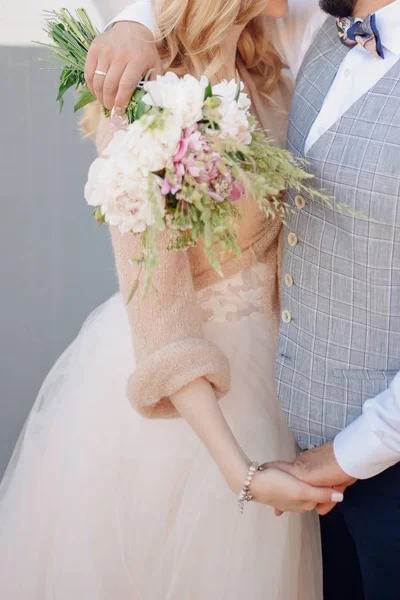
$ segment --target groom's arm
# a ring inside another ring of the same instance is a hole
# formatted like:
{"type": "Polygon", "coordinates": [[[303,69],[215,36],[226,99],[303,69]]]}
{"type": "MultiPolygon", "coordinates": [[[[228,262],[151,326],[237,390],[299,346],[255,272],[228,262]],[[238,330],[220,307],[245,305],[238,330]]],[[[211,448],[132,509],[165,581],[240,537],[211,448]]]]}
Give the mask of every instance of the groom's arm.
{"type": "MultiPolygon", "coordinates": [[[[312,485],[319,486],[336,486],[342,491],[359,479],[368,479],[384,471],[400,461],[400,373],[398,373],[389,388],[364,404],[362,415],[340,433],[334,441],[300,454],[294,463],[279,462],[269,465],[279,468],[312,485]]],[[[318,507],[319,514],[326,514],[333,508],[335,504],[328,504],[318,507]]]]}
{"type": "MultiPolygon", "coordinates": [[[[89,88],[99,101],[109,109],[116,107],[118,112],[124,112],[124,108],[128,103],[137,84],[143,73],[153,68],[160,68],[154,42],[156,27],[152,10],[152,0],[138,0],[128,6],[107,25],[105,32],[96,38],[89,51],[85,75],[89,88]],[[103,81],[100,76],[95,74],[96,70],[110,73],[103,81]]],[[[315,35],[326,18],[315,0],[290,0],[288,16],[277,21],[270,21],[268,26],[271,41],[280,52],[287,65],[295,76],[305,55],[315,35]]]]}
{"type": "MultiPolygon", "coordinates": [[[[389,388],[364,404],[362,415],[340,433],[334,441],[301,454],[294,463],[277,463],[273,465],[312,485],[321,486],[337,486],[342,492],[357,479],[368,479],[384,471],[400,461],[400,373],[398,373],[389,388]]],[[[318,512],[325,514],[333,508],[334,504],[320,505],[318,512]]]]}
{"type": "MultiPolygon", "coordinates": [[[[268,27],[271,41],[280,53],[294,76],[296,76],[304,57],[316,34],[326,19],[328,15],[320,9],[316,0],[289,0],[289,8],[287,16],[276,21],[270,20],[268,27]]],[[[152,11],[152,0],[137,0],[122,11],[107,25],[106,31],[118,22],[127,21],[139,23],[145,26],[154,34],[156,28],[152,11]]]]}
{"type": "Polygon", "coordinates": [[[137,0],[137,1],[129,5],[122,11],[106,26],[105,31],[109,30],[112,26],[118,22],[136,22],[148,28],[154,35],[155,31],[155,26],[153,17],[151,0],[137,0]]]}
{"type": "Polygon", "coordinates": [[[154,34],[155,30],[151,0],[139,0],[129,6],[116,17],[107,27],[105,32],[96,37],[89,49],[85,70],[85,79],[90,90],[100,103],[110,110],[114,107],[116,114],[123,114],[139,81],[145,73],[152,69],[160,73],[161,67],[154,34]]]}
{"type": "Polygon", "coordinates": [[[389,388],[375,398],[368,401],[364,404],[362,415],[336,437],[333,448],[335,458],[344,472],[358,479],[365,479],[375,476],[400,461],[400,373],[398,373],[389,388]]]}
{"type": "Polygon", "coordinates": [[[333,443],[326,444],[320,447],[301,454],[294,464],[296,471],[295,475],[313,485],[349,485],[356,479],[367,479],[373,477],[400,462],[400,373],[398,373],[388,389],[364,404],[362,415],[337,435],[333,443]]]}

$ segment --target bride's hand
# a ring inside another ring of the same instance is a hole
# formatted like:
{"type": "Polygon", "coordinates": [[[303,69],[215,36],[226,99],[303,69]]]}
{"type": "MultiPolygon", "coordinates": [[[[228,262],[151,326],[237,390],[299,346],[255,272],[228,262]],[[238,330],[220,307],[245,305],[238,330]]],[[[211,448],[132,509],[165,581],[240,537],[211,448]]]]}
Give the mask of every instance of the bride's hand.
{"type": "Polygon", "coordinates": [[[303,482],[297,479],[293,476],[280,470],[272,468],[269,468],[264,471],[260,471],[255,474],[251,486],[251,491],[254,501],[269,505],[282,512],[306,512],[315,510],[318,504],[321,504],[333,502],[337,503],[343,501],[343,495],[336,490],[330,488],[314,487],[303,482]]]}

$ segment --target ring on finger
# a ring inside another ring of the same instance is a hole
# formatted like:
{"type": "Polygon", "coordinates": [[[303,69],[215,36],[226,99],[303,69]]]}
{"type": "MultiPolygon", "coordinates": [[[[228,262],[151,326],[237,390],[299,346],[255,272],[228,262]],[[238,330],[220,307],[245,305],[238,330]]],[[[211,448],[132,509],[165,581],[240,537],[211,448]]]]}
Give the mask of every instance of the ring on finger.
{"type": "Polygon", "coordinates": [[[103,77],[106,77],[107,73],[106,71],[96,69],[95,72],[95,74],[103,77]]]}

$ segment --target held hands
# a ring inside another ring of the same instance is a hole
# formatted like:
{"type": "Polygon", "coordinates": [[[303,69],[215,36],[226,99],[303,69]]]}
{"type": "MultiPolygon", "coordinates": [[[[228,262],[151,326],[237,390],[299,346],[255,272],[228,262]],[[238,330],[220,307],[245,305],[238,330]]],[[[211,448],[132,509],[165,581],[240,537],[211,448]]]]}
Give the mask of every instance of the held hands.
{"type": "Polygon", "coordinates": [[[218,466],[229,487],[236,496],[243,490],[245,483],[249,480],[250,491],[254,501],[272,506],[277,510],[299,512],[312,511],[319,505],[324,505],[343,501],[343,494],[330,486],[325,487],[321,484],[314,486],[302,481],[286,471],[294,466],[289,463],[280,463],[287,468],[274,468],[274,465],[266,465],[266,470],[257,472],[251,477],[250,468],[253,464],[246,455],[236,439],[226,420],[210,383],[202,378],[195,380],[172,395],[171,399],[176,409],[193,429],[208,450],[218,466]]]}
{"type": "Polygon", "coordinates": [[[85,68],[85,76],[86,82],[91,92],[103,106],[110,110],[114,108],[116,115],[121,116],[125,111],[127,106],[138,83],[144,74],[152,68],[161,73],[161,65],[153,34],[145,27],[135,22],[118,22],[110,30],[97,36],[90,47],[85,68]]]}
{"type": "Polygon", "coordinates": [[[290,473],[278,468],[272,468],[269,464],[267,470],[256,472],[251,485],[251,491],[254,501],[272,506],[278,511],[284,512],[288,511],[293,512],[306,512],[315,510],[317,506],[333,503],[341,502],[343,499],[343,494],[335,489],[324,487],[314,487],[298,479],[290,473]]]}
{"type": "MultiPolygon", "coordinates": [[[[293,463],[281,462],[270,463],[264,466],[269,468],[278,469],[293,476],[298,480],[313,486],[329,486],[335,488],[339,493],[344,492],[346,488],[354,484],[356,480],[345,473],[340,467],[334,455],[333,441],[318,448],[310,450],[299,455],[297,459],[293,463]]],[[[335,498],[330,501],[320,501],[317,506],[317,512],[321,515],[326,515],[333,509],[337,502],[335,498]]],[[[279,517],[286,509],[283,507],[275,507],[280,509],[275,512],[279,517]]]]}

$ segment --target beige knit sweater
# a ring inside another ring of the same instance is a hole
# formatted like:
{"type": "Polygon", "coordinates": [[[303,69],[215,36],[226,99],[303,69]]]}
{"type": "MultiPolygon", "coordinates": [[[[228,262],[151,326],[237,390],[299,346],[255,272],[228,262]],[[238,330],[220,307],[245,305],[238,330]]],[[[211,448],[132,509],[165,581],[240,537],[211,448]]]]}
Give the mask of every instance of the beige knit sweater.
{"type": "MultiPolygon", "coordinates": [[[[152,287],[144,299],[139,291],[127,307],[133,338],[137,363],[128,384],[128,397],[132,404],[147,417],[173,417],[178,415],[169,397],[188,383],[200,377],[205,377],[212,385],[218,398],[229,390],[230,382],[229,363],[224,354],[204,337],[202,323],[197,310],[195,292],[219,280],[218,276],[210,266],[199,245],[185,252],[169,252],[161,250],[160,263],[153,276],[152,287]]],[[[266,315],[273,327],[277,327],[279,307],[278,288],[278,267],[280,223],[265,219],[253,200],[242,198],[240,206],[244,219],[240,222],[239,241],[242,252],[241,258],[226,256],[222,261],[224,277],[229,277],[259,261],[265,263],[266,274],[264,303],[266,315]]],[[[279,145],[283,144],[286,136],[287,112],[291,94],[291,82],[284,75],[269,101],[258,93],[256,81],[252,80],[248,72],[240,65],[240,73],[251,96],[255,116],[279,145]]],[[[131,234],[121,234],[116,228],[112,228],[111,233],[119,282],[123,297],[127,299],[137,275],[137,266],[131,264],[129,259],[140,254],[140,240],[131,234]]],[[[104,118],[98,129],[97,145],[100,154],[110,140],[110,130],[104,118]]],[[[161,248],[165,248],[166,240],[161,237],[161,248]]]]}

